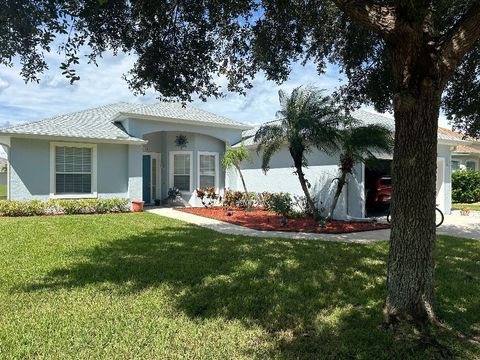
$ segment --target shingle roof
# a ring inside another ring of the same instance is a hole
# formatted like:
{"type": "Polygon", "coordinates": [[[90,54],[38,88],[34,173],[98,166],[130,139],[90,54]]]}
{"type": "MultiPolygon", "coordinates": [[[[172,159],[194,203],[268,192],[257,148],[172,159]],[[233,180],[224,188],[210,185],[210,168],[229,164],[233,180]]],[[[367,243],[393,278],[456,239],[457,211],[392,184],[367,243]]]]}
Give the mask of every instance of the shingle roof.
{"type": "Polygon", "coordinates": [[[151,105],[141,105],[122,102],[57,116],[4,129],[0,129],[0,134],[9,135],[22,135],[39,136],[83,138],[124,142],[143,142],[143,140],[129,135],[117,119],[120,115],[146,117],[156,117],[161,119],[169,119],[197,123],[202,122],[209,126],[230,127],[247,130],[250,126],[202,110],[176,103],[168,103],[164,102],[151,105]]]}
{"type": "Polygon", "coordinates": [[[57,116],[38,121],[28,123],[3,129],[0,129],[0,134],[16,135],[14,134],[58,137],[86,138],[91,139],[138,142],[143,142],[143,140],[130,136],[121,125],[113,122],[112,119],[121,111],[129,110],[139,106],[122,102],[57,116]]]}
{"type": "Polygon", "coordinates": [[[122,115],[136,115],[181,120],[197,122],[212,126],[212,125],[245,129],[251,128],[252,127],[232,120],[225,117],[214,114],[207,111],[192,107],[184,104],[171,102],[161,102],[150,105],[140,106],[135,108],[122,111],[122,115]]]}
{"type": "MultiPolygon", "coordinates": [[[[389,128],[394,131],[395,126],[394,119],[386,116],[374,113],[359,109],[352,112],[351,116],[366,125],[373,124],[381,124],[389,128]]],[[[259,125],[254,128],[243,132],[242,134],[243,140],[242,140],[245,146],[252,146],[256,144],[253,140],[255,133],[257,132],[261,125],[259,125]]],[[[445,132],[439,130],[444,128],[439,128],[438,135],[438,140],[461,142],[462,140],[460,133],[460,138],[452,135],[445,132]]],[[[280,120],[269,122],[272,123],[280,122],[280,120]]],[[[234,144],[238,146],[240,143],[234,144]]]]}
{"type": "Polygon", "coordinates": [[[471,146],[459,145],[461,146],[457,146],[454,152],[455,153],[460,153],[464,154],[467,153],[476,154],[480,154],[480,148],[476,148],[471,146]]]}

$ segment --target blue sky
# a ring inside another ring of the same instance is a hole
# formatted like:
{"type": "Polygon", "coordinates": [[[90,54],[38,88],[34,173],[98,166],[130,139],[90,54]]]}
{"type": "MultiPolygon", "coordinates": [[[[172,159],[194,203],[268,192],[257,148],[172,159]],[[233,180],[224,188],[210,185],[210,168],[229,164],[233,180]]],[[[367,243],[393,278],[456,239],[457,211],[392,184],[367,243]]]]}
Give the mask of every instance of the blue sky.
{"type": "MultiPolygon", "coordinates": [[[[121,76],[133,66],[135,57],[123,54],[116,56],[107,53],[99,62],[99,67],[83,63],[76,68],[81,80],[72,85],[62,75],[58,67],[62,60],[62,55],[51,53],[46,58],[50,69],[42,75],[40,83],[25,83],[19,74],[19,67],[0,68],[0,127],[13,125],[114,102],[123,101],[138,103],[151,103],[156,101],[156,94],[149,92],[144,96],[134,96],[121,76]]],[[[253,82],[253,87],[246,96],[230,93],[223,98],[217,99],[212,98],[205,102],[197,100],[192,105],[242,122],[251,123],[258,123],[273,119],[278,108],[278,89],[289,91],[295,87],[304,84],[314,85],[330,92],[339,85],[343,78],[334,65],[329,67],[326,75],[318,75],[314,64],[309,63],[305,66],[293,64],[290,80],[279,86],[265,79],[260,73],[253,82]]],[[[442,117],[441,126],[449,126],[442,117]]],[[[225,79],[219,78],[220,84],[226,84],[225,79]]]]}

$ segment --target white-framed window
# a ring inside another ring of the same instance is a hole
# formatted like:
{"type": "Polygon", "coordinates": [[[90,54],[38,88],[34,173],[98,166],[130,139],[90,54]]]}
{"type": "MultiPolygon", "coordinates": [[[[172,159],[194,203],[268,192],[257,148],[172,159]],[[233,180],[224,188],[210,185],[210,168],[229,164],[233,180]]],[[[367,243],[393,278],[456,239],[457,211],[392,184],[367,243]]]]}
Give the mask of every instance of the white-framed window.
{"type": "Polygon", "coordinates": [[[478,170],[477,169],[476,165],[476,161],[470,160],[471,161],[466,161],[465,166],[466,164],[466,169],[474,171],[478,170]]]}
{"type": "Polygon", "coordinates": [[[170,188],[176,188],[183,192],[192,192],[193,160],[193,155],[192,151],[171,151],[169,157],[170,188]]]}
{"type": "Polygon", "coordinates": [[[452,171],[455,171],[460,170],[460,162],[455,160],[452,160],[451,163],[451,167],[452,171]]]}
{"type": "Polygon", "coordinates": [[[198,168],[198,176],[197,183],[199,188],[214,187],[218,192],[219,184],[219,157],[218,153],[214,152],[205,152],[199,151],[197,164],[198,168]]]}
{"type": "Polygon", "coordinates": [[[85,198],[97,196],[97,148],[95,144],[67,143],[50,143],[50,197],[55,198],[85,198]]]}

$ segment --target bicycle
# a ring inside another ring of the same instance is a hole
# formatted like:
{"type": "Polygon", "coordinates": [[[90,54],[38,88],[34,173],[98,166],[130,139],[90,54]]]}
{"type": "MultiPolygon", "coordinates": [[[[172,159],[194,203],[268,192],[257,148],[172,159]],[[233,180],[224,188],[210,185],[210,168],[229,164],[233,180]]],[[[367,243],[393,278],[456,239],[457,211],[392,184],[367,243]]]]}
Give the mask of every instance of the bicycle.
{"type": "MultiPolygon", "coordinates": [[[[436,208],[436,222],[435,220],[436,227],[438,227],[442,225],[444,221],[444,215],[442,211],[437,207],[436,208]]],[[[387,214],[387,222],[390,223],[391,223],[391,214],[390,209],[387,214]]],[[[437,205],[438,207],[438,204],[437,205]]]]}

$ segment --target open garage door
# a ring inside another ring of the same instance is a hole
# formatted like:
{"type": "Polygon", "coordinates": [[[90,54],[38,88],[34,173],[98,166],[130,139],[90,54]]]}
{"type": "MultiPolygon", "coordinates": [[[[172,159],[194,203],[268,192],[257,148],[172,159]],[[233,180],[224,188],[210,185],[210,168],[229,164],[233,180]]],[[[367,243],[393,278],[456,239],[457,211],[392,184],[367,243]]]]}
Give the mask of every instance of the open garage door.
{"type": "Polygon", "coordinates": [[[377,160],[370,164],[365,164],[365,197],[366,201],[365,206],[365,212],[367,217],[376,217],[385,215],[389,208],[392,188],[391,185],[391,178],[392,160],[381,159],[383,160],[377,160]]]}

